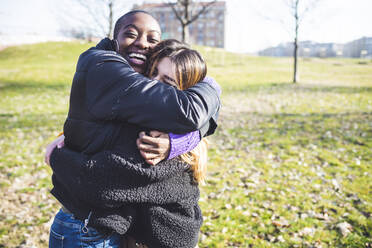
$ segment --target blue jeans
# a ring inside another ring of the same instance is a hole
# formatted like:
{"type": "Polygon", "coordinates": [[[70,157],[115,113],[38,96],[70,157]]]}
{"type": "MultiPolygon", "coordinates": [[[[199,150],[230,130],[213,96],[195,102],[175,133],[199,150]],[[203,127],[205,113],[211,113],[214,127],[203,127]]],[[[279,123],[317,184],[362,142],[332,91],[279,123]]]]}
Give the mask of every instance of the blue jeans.
{"type": "Polygon", "coordinates": [[[73,248],[77,247],[92,248],[120,248],[120,238],[119,234],[115,233],[108,235],[104,235],[100,234],[97,230],[93,228],[88,226],[84,228],[84,222],[80,220],[74,218],[72,214],[65,213],[61,209],[56,215],[50,230],[49,244],[49,248],[73,248]]]}

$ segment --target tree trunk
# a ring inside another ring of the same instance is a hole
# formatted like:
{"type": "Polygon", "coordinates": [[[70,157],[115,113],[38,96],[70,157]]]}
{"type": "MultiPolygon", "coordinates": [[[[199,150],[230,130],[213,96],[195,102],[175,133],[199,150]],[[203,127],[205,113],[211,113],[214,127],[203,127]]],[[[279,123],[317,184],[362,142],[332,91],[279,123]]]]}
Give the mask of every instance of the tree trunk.
{"type": "Polygon", "coordinates": [[[189,35],[189,27],[188,29],[189,24],[188,22],[190,18],[189,17],[189,9],[191,2],[190,0],[184,0],[184,24],[182,24],[182,40],[184,43],[188,43],[189,35]]]}
{"type": "Polygon", "coordinates": [[[295,30],[294,49],[294,54],[293,52],[294,60],[293,83],[297,83],[298,81],[298,73],[297,69],[298,65],[298,35],[299,23],[298,8],[299,0],[296,0],[295,3],[294,9],[295,25],[295,30]]]}
{"type": "Polygon", "coordinates": [[[113,3],[114,2],[110,1],[109,6],[109,27],[107,35],[107,38],[108,36],[111,40],[112,36],[113,22],[113,3]]]}
{"type": "Polygon", "coordinates": [[[182,25],[182,42],[187,43],[188,45],[189,41],[189,25],[182,25]]]}
{"type": "Polygon", "coordinates": [[[297,83],[298,79],[297,69],[298,51],[298,45],[297,36],[295,37],[294,46],[294,70],[293,79],[293,83],[297,83]]]}

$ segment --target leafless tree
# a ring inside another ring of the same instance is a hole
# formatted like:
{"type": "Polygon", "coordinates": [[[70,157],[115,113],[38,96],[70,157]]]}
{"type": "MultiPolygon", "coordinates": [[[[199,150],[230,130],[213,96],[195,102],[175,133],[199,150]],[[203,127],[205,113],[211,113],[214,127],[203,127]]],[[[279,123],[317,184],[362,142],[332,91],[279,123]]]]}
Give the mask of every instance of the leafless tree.
{"type": "Polygon", "coordinates": [[[306,1],[302,0],[284,0],[285,4],[290,8],[292,17],[294,22],[293,43],[294,44],[293,57],[294,61],[293,66],[293,83],[299,82],[298,81],[298,39],[299,29],[302,21],[309,11],[313,9],[317,5],[320,0],[314,0],[308,1],[307,5],[306,6],[302,6],[302,12],[300,9],[300,4],[306,1]]]}
{"type": "Polygon", "coordinates": [[[265,19],[272,22],[280,23],[285,30],[289,32],[289,33],[293,38],[293,83],[297,83],[299,78],[298,73],[298,63],[299,35],[299,31],[302,23],[305,17],[312,11],[316,8],[320,1],[326,1],[324,0],[282,0],[282,1],[289,11],[290,20],[288,23],[288,14],[279,13],[268,16],[265,14],[258,12],[256,13],[265,19]]]}
{"type": "Polygon", "coordinates": [[[88,0],[77,0],[76,2],[81,6],[87,11],[94,22],[95,23],[92,23],[96,28],[98,32],[106,36],[107,37],[111,37],[112,35],[113,23],[113,6],[115,2],[115,0],[103,0],[95,1],[93,0],[93,2],[88,0]]]}
{"type": "Polygon", "coordinates": [[[62,31],[64,32],[68,31],[68,33],[73,34],[78,34],[87,38],[94,36],[97,37],[108,37],[112,38],[113,29],[115,13],[122,6],[119,0],[76,0],[74,1],[70,1],[70,3],[66,3],[62,6],[60,5],[56,8],[58,8],[59,17],[60,21],[63,25],[62,31]]]}
{"type": "Polygon", "coordinates": [[[182,28],[182,41],[188,43],[189,39],[189,25],[195,21],[203,14],[207,12],[209,7],[213,5],[217,0],[206,2],[198,2],[191,0],[178,0],[175,2],[169,2],[167,3],[171,8],[177,19],[180,23],[182,28]]]}

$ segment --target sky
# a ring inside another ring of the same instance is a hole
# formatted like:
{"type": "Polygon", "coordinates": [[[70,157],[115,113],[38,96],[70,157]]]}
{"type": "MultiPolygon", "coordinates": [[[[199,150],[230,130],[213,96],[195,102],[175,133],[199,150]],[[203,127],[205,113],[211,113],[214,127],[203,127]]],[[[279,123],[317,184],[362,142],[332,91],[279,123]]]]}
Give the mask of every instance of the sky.
{"type": "MultiPolygon", "coordinates": [[[[227,5],[226,20],[226,32],[225,37],[226,49],[235,52],[246,52],[253,53],[268,47],[291,41],[293,36],[293,22],[289,8],[285,4],[285,0],[226,0],[227,5]]],[[[318,42],[328,42],[345,43],[366,36],[372,36],[372,0],[318,0],[316,5],[307,12],[300,26],[299,40],[312,40],[318,42]]],[[[67,9],[72,0],[0,0],[0,36],[38,35],[51,36],[59,36],[59,30],[66,28],[66,20],[62,20],[60,16],[65,15],[71,20],[78,15],[72,10],[67,9]],[[67,8],[64,15],[63,7],[67,8]]],[[[120,12],[124,13],[129,10],[134,3],[140,3],[144,1],[123,0],[124,4],[120,12]]],[[[315,0],[301,0],[302,8],[308,3],[315,0]]],[[[157,0],[146,2],[162,2],[157,0]]]]}

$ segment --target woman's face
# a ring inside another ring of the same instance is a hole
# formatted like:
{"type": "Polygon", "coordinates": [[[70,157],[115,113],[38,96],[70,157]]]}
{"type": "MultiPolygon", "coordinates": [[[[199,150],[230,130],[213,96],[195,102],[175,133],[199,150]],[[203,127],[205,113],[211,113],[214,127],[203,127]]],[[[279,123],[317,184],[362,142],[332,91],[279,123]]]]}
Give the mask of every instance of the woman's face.
{"type": "Polygon", "coordinates": [[[158,24],[154,18],[147,14],[143,13],[136,13],[126,18],[117,36],[117,40],[119,44],[119,52],[129,63],[135,71],[140,73],[144,73],[146,66],[146,62],[150,54],[152,48],[160,41],[161,33],[160,28],[158,24]]]}
{"type": "Polygon", "coordinates": [[[169,84],[177,88],[179,88],[177,83],[176,78],[175,68],[173,63],[168,57],[164,57],[166,58],[161,59],[158,64],[157,64],[155,73],[154,74],[153,79],[169,84]]]}

